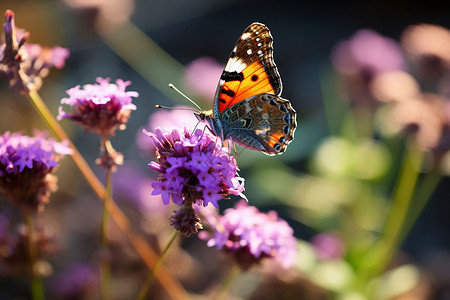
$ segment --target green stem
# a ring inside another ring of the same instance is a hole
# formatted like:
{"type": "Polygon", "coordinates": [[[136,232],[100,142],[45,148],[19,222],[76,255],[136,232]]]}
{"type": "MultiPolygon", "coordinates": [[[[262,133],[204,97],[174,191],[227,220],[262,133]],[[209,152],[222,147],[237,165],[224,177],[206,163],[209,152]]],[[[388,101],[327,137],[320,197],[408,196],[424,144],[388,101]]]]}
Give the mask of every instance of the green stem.
{"type": "Polygon", "coordinates": [[[235,264],[234,263],[233,267],[229,273],[220,289],[216,295],[213,299],[215,300],[219,300],[223,298],[231,287],[238,274],[240,273],[240,269],[239,265],[235,264]]]}
{"type": "MultiPolygon", "coordinates": [[[[111,199],[112,191],[112,187],[111,176],[112,172],[111,168],[106,168],[105,188],[105,192],[104,197],[100,231],[100,250],[101,254],[100,259],[100,273],[101,289],[102,299],[107,300],[112,299],[111,282],[111,274],[109,262],[109,251],[107,237],[107,233],[108,213],[108,209],[109,203],[113,200],[111,199]]],[[[106,155],[103,153],[107,153],[106,146],[108,142],[107,138],[102,138],[101,155],[106,155]]]]}
{"type": "Polygon", "coordinates": [[[323,100],[324,108],[325,113],[329,131],[331,135],[337,135],[339,127],[341,126],[344,113],[348,108],[348,106],[344,104],[338,92],[337,93],[338,88],[335,83],[335,78],[332,76],[333,72],[331,72],[328,66],[323,65],[320,69],[319,77],[320,81],[321,92],[323,100]]]}
{"type": "Polygon", "coordinates": [[[38,254],[36,246],[36,237],[35,230],[33,222],[33,217],[28,211],[24,210],[24,217],[28,232],[28,247],[30,263],[31,272],[32,280],[31,284],[32,292],[32,300],[43,300],[45,299],[43,286],[42,281],[39,275],[36,271],[36,266],[38,258],[38,254]]]}
{"type": "Polygon", "coordinates": [[[418,187],[417,191],[414,198],[414,206],[412,206],[402,233],[400,241],[403,241],[406,237],[430,199],[433,193],[441,180],[442,176],[437,170],[433,170],[433,171],[426,175],[423,179],[418,187]]]}
{"type": "Polygon", "coordinates": [[[162,252],[158,260],[153,269],[153,272],[151,273],[142,287],[136,299],[139,300],[144,300],[146,297],[152,285],[155,278],[155,274],[157,273],[160,266],[163,262],[169,249],[179,234],[179,231],[175,230],[174,230],[168,242],[162,252]]]}
{"type": "Polygon", "coordinates": [[[400,176],[396,184],[390,212],[388,216],[379,241],[375,247],[373,262],[369,271],[369,279],[380,274],[386,269],[399,248],[403,239],[402,234],[407,223],[406,218],[411,205],[413,194],[419,174],[419,169],[422,165],[424,156],[424,152],[409,145],[406,150],[401,170],[400,176]]]}

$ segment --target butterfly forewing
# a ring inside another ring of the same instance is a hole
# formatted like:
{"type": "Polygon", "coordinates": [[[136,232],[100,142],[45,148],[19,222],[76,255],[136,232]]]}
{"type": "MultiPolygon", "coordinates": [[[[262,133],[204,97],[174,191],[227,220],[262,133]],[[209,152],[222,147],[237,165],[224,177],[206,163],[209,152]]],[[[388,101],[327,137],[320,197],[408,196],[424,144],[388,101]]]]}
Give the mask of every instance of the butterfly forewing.
{"type": "Polygon", "coordinates": [[[260,23],[252,23],[244,32],[236,44],[231,54],[228,62],[222,74],[216,94],[216,109],[219,114],[229,107],[243,100],[255,95],[265,93],[271,93],[277,95],[281,95],[282,86],[280,77],[276,66],[273,59],[273,39],[268,28],[264,25],[260,23]]]}
{"type": "Polygon", "coordinates": [[[296,113],[288,100],[281,98],[282,85],[279,73],[273,59],[273,39],[268,28],[260,23],[252,23],[244,32],[234,47],[224,71],[221,76],[215,96],[212,116],[204,112],[200,113],[209,123],[214,133],[225,140],[229,139],[249,149],[260,151],[269,155],[280,154],[284,152],[288,144],[293,140],[296,127],[296,113]]]}

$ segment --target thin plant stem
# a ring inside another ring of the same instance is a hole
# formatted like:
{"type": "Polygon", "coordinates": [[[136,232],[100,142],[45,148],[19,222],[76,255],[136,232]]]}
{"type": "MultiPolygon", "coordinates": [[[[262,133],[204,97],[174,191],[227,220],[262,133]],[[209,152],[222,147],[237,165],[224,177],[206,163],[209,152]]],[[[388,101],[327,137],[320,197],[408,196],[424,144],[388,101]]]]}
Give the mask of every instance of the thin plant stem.
{"type": "Polygon", "coordinates": [[[339,96],[337,84],[335,82],[335,78],[331,75],[334,73],[329,71],[329,66],[324,64],[320,69],[319,77],[320,81],[321,92],[323,100],[325,114],[328,125],[329,131],[331,135],[337,135],[340,125],[344,116],[345,111],[348,110],[348,105],[345,105],[343,100],[339,96]]]}
{"type": "Polygon", "coordinates": [[[434,170],[425,176],[418,187],[417,191],[414,198],[414,204],[411,208],[410,212],[408,215],[407,222],[402,232],[400,240],[402,241],[404,240],[424,209],[443,176],[436,170],[434,170]]]}
{"type": "MultiPolygon", "coordinates": [[[[49,110],[36,91],[32,91],[26,95],[31,103],[55,136],[61,141],[66,140],[74,152],[71,157],[89,185],[99,198],[99,199],[104,200],[105,188],[68,137],[64,130],[49,110]]],[[[158,259],[158,255],[148,244],[144,238],[133,230],[129,221],[120,208],[112,200],[107,207],[109,213],[122,231],[123,231],[145,263],[151,269],[153,269],[158,259]]],[[[160,282],[172,299],[190,299],[189,295],[180,283],[161,265],[156,276],[160,282]]]]}
{"type": "Polygon", "coordinates": [[[215,297],[212,299],[217,300],[221,300],[227,293],[228,292],[237,276],[240,272],[240,268],[238,264],[234,264],[232,268],[223,283],[215,297]]]}
{"type": "Polygon", "coordinates": [[[105,191],[103,203],[103,208],[101,221],[100,234],[100,250],[102,255],[100,257],[100,273],[101,289],[102,299],[106,300],[108,299],[112,299],[111,282],[111,274],[109,262],[109,256],[107,236],[108,210],[109,203],[112,201],[111,197],[112,191],[111,174],[112,172],[110,167],[106,169],[105,187],[105,191]]]}
{"type": "Polygon", "coordinates": [[[137,300],[142,300],[146,299],[146,297],[154,281],[156,273],[157,273],[165,258],[169,249],[179,234],[179,231],[176,230],[175,229],[170,238],[162,252],[156,264],[151,273],[142,287],[138,295],[137,300]]]}
{"type": "Polygon", "coordinates": [[[43,286],[41,278],[36,271],[36,264],[38,259],[38,255],[36,245],[36,235],[33,220],[31,213],[24,209],[23,213],[28,233],[28,248],[31,274],[32,278],[31,286],[32,292],[32,300],[43,300],[45,299],[43,286]]]}
{"type": "Polygon", "coordinates": [[[413,198],[413,194],[419,174],[419,169],[422,165],[424,157],[424,152],[416,148],[410,143],[407,147],[400,174],[394,190],[394,194],[391,206],[390,212],[385,223],[380,239],[374,249],[373,264],[369,273],[369,279],[382,273],[388,266],[394,256],[397,252],[401,244],[402,238],[402,234],[407,223],[408,212],[413,198]]]}

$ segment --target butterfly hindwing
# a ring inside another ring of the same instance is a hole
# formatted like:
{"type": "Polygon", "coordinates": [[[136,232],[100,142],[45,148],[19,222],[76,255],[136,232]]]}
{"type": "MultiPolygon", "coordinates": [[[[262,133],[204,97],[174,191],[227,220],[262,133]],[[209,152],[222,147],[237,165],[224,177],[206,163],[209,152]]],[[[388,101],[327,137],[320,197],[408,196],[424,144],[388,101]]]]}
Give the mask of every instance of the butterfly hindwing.
{"type": "Polygon", "coordinates": [[[270,155],[283,153],[288,145],[293,139],[296,126],[296,113],[288,100],[282,98],[272,94],[267,93],[254,96],[244,100],[224,111],[222,118],[225,136],[229,136],[235,142],[247,148],[262,151],[270,155]]]}
{"type": "Polygon", "coordinates": [[[236,44],[231,54],[227,64],[221,76],[215,97],[215,103],[214,108],[217,113],[216,117],[228,108],[241,101],[257,94],[268,93],[280,96],[282,88],[281,80],[276,66],[273,59],[273,39],[268,28],[264,25],[260,23],[252,23],[244,32],[236,44]]]}

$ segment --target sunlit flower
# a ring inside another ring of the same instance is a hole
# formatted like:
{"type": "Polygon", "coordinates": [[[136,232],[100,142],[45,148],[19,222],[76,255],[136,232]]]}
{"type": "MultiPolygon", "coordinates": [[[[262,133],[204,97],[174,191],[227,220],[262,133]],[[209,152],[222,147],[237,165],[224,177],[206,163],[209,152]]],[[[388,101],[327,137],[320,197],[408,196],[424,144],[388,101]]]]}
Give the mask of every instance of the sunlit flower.
{"type": "Polygon", "coordinates": [[[401,39],[401,43],[421,78],[422,79],[431,83],[439,77],[445,72],[450,70],[450,53],[448,50],[450,47],[450,30],[437,25],[427,24],[420,24],[418,25],[410,25],[403,33],[401,39]]]}
{"type": "Polygon", "coordinates": [[[15,27],[14,14],[10,9],[5,12],[6,22],[4,25],[4,35],[2,38],[0,50],[0,75],[7,79],[11,88],[16,92],[25,94],[31,91],[36,91],[42,86],[42,79],[48,75],[50,68],[55,67],[59,69],[63,68],[69,55],[69,50],[65,48],[59,47],[50,48],[41,46],[37,44],[25,44],[31,34],[15,27]]]}
{"type": "Polygon", "coordinates": [[[98,276],[98,272],[94,266],[89,264],[79,264],[71,266],[65,270],[61,272],[50,282],[51,288],[51,293],[54,295],[55,299],[65,299],[70,300],[85,299],[86,295],[88,295],[90,291],[97,283],[99,279],[98,276]]]}
{"type": "Polygon", "coordinates": [[[332,61],[335,67],[342,73],[349,74],[359,73],[368,76],[372,76],[378,73],[404,69],[405,65],[400,46],[395,40],[385,37],[370,29],[361,29],[354,34],[350,39],[341,42],[334,47],[332,54],[332,61]]]}
{"type": "Polygon", "coordinates": [[[350,39],[339,42],[333,49],[331,55],[331,59],[334,66],[339,72],[343,76],[351,101],[358,104],[373,105],[374,101],[370,93],[369,85],[374,76],[387,72],[401,70],[405,69],[405,62],[403,57],[401,48],[395,40],[385,37],[370,29],[363,29],[356,32],[350,39]]]}
{"type": "Polygon", "coordinates": [[[408,73],[404,71],[395,71],[391,72],[387,72],[380,74],[376,75],[373,79],[370,87],[372,95],[378,100],[382,102],[398,102],[407,100],[418,97],[421,93],[419,83],[415,80],[413,76],[408,73]]]}
{"type": "Polygon", "coordinates": [[[389,107],[386,114],[382,119],[383,131],[397,133],[402,132],[414,134],[418,146],[424,149],[436,149],[444,137],[443,135],[445,126],[448,126],[449,117],[447,114],[448,106],[443,98],[434,94],[422,94],[419,97],[396,103],[389,107]]]}
{"type": "Polygon", "coordinates": [[[129,118],[131,111],[137,108],[132,102],[132,97],[137,97],[138,93],[134,91],[125,91],[126,87],[131,84],[130,81],[116,80],[116,84],[110,83],[109,78],[105,79],[97,77],[97,84],[85,84],[82,89],[79,85],[66,91],[70,98],[63,98],[60,104],[66,104],[72,107],[72,111],[68,113],[63,110],[62,106],[59,107],[59,111],[58,120],[65,118],[72,120],[83,126],[86,131],[91,131],[97,133],[101,136],[113,136],[117,129],[125,129],[125,125],[129,118]]]}
{"type": "MultiPolygon", "coordinates": [[[[237,166],[234,158],[228,154],[227,149],[221,147],[221,141],[207,132],[197,129],[192,135],[186,130],[182,132],[176,129],[169,133],[164,133],[158,128],[155,133],[145,132],[153,141],[157,149],[157,156],[158,162],[153,161],[149,164],[149,168],[160,173],[158,180],[153,183],[153,195],[161,195],[164,204],[169,204],[170,200],[183,208],[178,212],[178,216],[172,216],[172,225],[179,230],[188,234],[193,233],[189,230],[184,231],[185,226],[179,224],[183,220],[191,221],[196,220],[195,216],[185,216],[189,214],[195,214],[192,208],[193,204],[206,206],[210,203],[218,208],[218,201],[228,194],[241,195],[244,189],[242,178],[237,177],[237,166]]],[[[197,224],[196,228],[201,228],[201,224],[197,224]]],[[[189,223],[187,227],[192,228],[189,223]]]]}
{"type": "Polygon", "coordinates": [[[294,264],[296,257],[296,240],[293,234],[294,232],[287,222],[279,218],[275,211],[271,211],[267,213],[260,212],[256,207],[250,206],[243,200],[236,204],[234,208],[226,209],[223,216],[217,216],[217,219],[211,222],[212,217],[210,213],[207,218],[213,230],[212,234],[202,231],[199,237],[206,240],[209,247],[215,247],[224,251],[233,257],[242,269],[248,269],[254,264],[259,262],[265,258],[272,258],[280,262],[286,270],[294,264]]]}
{"type": "Polygon", "coordinates": [[[187,86],[198,96],[204,99],[213,99],[215,91],[217,87],[221,74],[223,70],[224,66],[220,64],[214,59],[210,57],[201,57],[189,63],[186,67],[185,81],[187,86]]]}
{"type": "Polygon", "coordinates": [[[49,201],[49,197],[51,192],[56,190],[56,184],[57,178],[52,175],[63,155],[71,154],[72,150],[67,147],[67,143],[59,143],[50,139],[45,139],[46,135],[45,133],[36,132],[34,137],[25,136],[19,133],[14,133],[6,132],[0,138],[0,192],[6,196],[13,202],[21,207],[35,211],[40,211],[49,201]]]}

